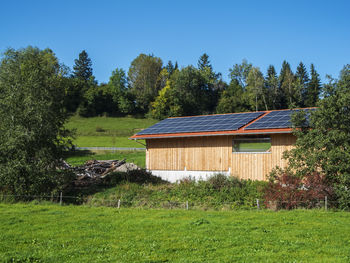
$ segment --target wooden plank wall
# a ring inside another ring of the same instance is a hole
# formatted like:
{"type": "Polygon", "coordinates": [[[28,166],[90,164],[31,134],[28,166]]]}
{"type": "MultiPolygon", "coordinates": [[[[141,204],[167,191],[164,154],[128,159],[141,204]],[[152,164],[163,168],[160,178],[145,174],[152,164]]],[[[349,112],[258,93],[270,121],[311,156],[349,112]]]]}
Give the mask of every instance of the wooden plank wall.
{"type": "Polygon", "coordinates": [[[281,167],[285,167],[286,161],[282,159],[283,152],[292,148],[296,140],[294,136],[290,134],[275,134],[271,136],[271,153],[232,153],[232,142],[233,136],[213,136],[203,137],[181,138],[156,139],[146,140],[147,144],[146,159],[146,168],[152,170],[177,170],[202,171],[227,171],[231,168],[231,174],[240,178],[256,180],[267,180],[266,175],[277,165],[281,167]]]}
{"type": "Polygon", "coordinates": [[[227,171],[231,162],[232,140],[229,136],[214,136],[212,137],[175,138],[165,139],[156,139],[146,140],[147,144],[146,159],[147,160],[146,165],[147,169],[154,170],[183,170],[202,171],[227,171]]]}
{"type": "Polygon", "coordinates": [[[287,161],[282,158],[283,152],[292,148],[296,141],[296,137],[290,134],[272,134],[271,137],[271,149],[270,153],[232,153],[232,175],[241,178],[245,179],[260,180],[266,180],[268,175],[272,169],[278,166],[283,168],[287,165],[287,161]]]}

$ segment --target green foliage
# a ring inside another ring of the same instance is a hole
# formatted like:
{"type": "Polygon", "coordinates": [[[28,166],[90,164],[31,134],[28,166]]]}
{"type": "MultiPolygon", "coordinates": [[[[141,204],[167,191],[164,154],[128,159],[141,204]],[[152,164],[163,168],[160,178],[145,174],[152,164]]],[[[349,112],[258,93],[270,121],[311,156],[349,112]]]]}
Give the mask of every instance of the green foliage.
{"type": "Polygon", "coordinates": [[[16,50],[8,49],[3,55],[0,67],[0,116],[1,120],[0,131],[0,171],[1,191],[19,195],[42,195],[60,187],[68,181],[70,176],[63,173],[59,173],[56,169],[57,162],[62,155],[64,149],[69,143],[66,138],[69,134],[68,130],[63,127],[67,117],[63,105],[65,90],[65,80],[66,75],[54,54],[50,49],[41,50],[37,48],[29,47],[25,49],[16,50]]]}
{"type": "Polygon", "coordinates": [[[309,78],[308,73],[305,66],[302,62],[300,62],[297,68],[296,75],[295,73],[296,81],[296,91],[298,92],[297,97],[298,95],[297,101],[298,99],[298,106],[303,106],[301,107],[310,106],[315,106],[315,104],[311,105],[310,104],[307,100],[307,91],[309,83],[309,78]]]}
{"type": "Polygon", "coordinates": [[[267,94],[267,90],[264,84],[264,78],[259,68],[253,67],[250,70],[246,80],[247,84],[246,90],[248,95],[250,107],[253,111],[254,108],[257,111],[262,109],[267,110],[268,110],[267,99],[266,100],[267,94]]]}
{"type": "MultiPolygon", "coordinates": [[[[295,169],[296,173],[301,176],[315,172],[322,172],[334,187],[340,206],[344,208],[350,206],[350,136],[350,112],[349,108],[350,102],[350,89],[349,74],[341,75],[341,79],[333,84],[332,93],[319,102],[318,108],[310,117],[310,124],[312,129],[307,129],[295,130],[295,133],[298,138],[296,144],[296,148],[292,150],[285,156],[289,158],[291,168],[295,169]]],[[[299,121],[294,120],[297,126],[300,126],[300,120],[304,119],[299,116],[295,116],[299,121]]]]}
{"type": "Polygon", "coordinates": [[[122,199],[129,206],[133,206],[166,207],[171,206],[178,207],[188,201],[191,205],[201,209],[217,209],[225,207],[233,209],[236,208],[254,208],[257,199],[262,199],[263,194],[263,190],[267,183],[258,181],[242,180],[234,177],[230,177],[220,174],[212,176],[208,181],[199,180],[195,181],[190,178],[184,179],[177,184],[172,184],[161,181],[155,181],[152,179],[155,183],[149,184],[149,181],[145,182],[149,175],[138,176],[145,179],[140,181],[137,175],[145,172],[141,171],[133,171],[133,176],[137,179],[131,180],[121,180],[123,174],[118,174],[116,181],[120,184],[111,189],[97,193],[88,200],[89,204],[102,205],[109,205],[100,199],[115,200],[122,199]]]}
{"type": "Polygon", "coordinates": [[[212,70],[212,66],[210,62],[209,57],[205,52],[199,59],[197,65],[199,70],[205,70],[205,68],[210,68],[208,69],[212,70]]]}
{"type": "Polygon", "coordinates": [[[128,72],[129,84],[131,94],[135,97],[136,105],[137,109],[142,113],[148,113],[150,104],[157,95],[161,87],[157,85],[157,80],[160,73],[162,69],[162,61],[160,58],[150,55],[141,54],[132,61],[128,72]]]}
{"type": "Polygon", "coordinates": [[[84,50],[79,54],[79,58],[77,59],[75,59],[75,64],[73,67],[73,77],[84,81],[88,81],[93,75],[92,74],[92,64],[91,60],[88,56],[87,52],[84,50]]]}
{"type": "Polygon", "coordinates": [[[310,81],[306,84],[308,84],[306,88],[305,95],[305,103],[304,101],[305,106],[312,107],[316,106],[317,102],[319,101],[319,97],[321,92],[321,83],[319,75],[316,71],[314,66],[315,65],[311,64],[311,70],[310,68],[311,77],[310,81]]]}
{"type": "Polygon", "coordinates": [[[222,92],[216,109],[216,113],[224,113],[243,112],[248,110],[248,106],[245,99],[246,97],[243,89],[241,85],[239,85],[238,81],[234,79],[234,80],[231,81],[229,86],[224,90],[222,92]]]}
{"type": "Polygon", "coordinates": [[[236,64],[231,68],[233,69],[229,69],[230,75],[231,80],[237,80],[239,84],[243,87],[247,86],[246,85],[246,81],[248,77],[248,75],[252,67],[252,64],[247,62],[248,61],[244,59],[241,64],[236,64]]]}
{"type": "Polygon", "coordinates": [[[164,87],[159,93],[155,100],[151,105],[150,115],[152,118],[161,119],[172,116],[184,116],[200,114],[207,114],[213,112],[217,101],[218,90],[221,84],[219,80],[219,74],[217,74],[211,70],[211,66],[207,60],[201,69],[197,69],[191,66],[189,66],[180,70],[175,70],[163,86],[164,87]]]}
{"type": "Polygon", "coordinates": [[[109,88],[109,94],[112,98],[113,103],[116,107],[115,111],[119,113],[128,114],[132,113],[134,110],[133,98],[129,92],[128,91],[127,82],[127,78],[125,73],[123,69],[118,69],[117,67],[117,69],[113,71],[108,84],[109,88]]]}
{"type": "Polygon", "coordinates": [[[151,111],[151,117],[155,119],[161,120],[167,118],[167,117],[182,116],[183,112],[181,107],[180,100],[177,96],[176,91],[170,84],[170,80],[169,82],[168,80],[166,85],[163,89],[159,91],[159,94],[151,105],[152,106],[151,111]]]}
{"type": "Polygon", "coordinates": [[[293,73],[290,67],[290,65],[287,61],[283,61],[281,70],[279,78],[280,88],[282,95],[280,102],[281,100],[281,105],[282,109],[290,108],[296,106],[295,101],[295,78],[293,73]]]}
{"type": "Polygon", "coordinates": [[[84,93],[88,89],[87,85],[88,86],[86,82],[78,78],[63,78],[65,88],[65,92],[64,107],[65,107],[67,111],[72,113],[76,112],[79,106],[82,102],[84,93]]]}
{"type": "Polygon", "coordinates": [[[268,66],[267,74],[265,80],[265,88],[266,86],[268,96],[267,97],[267,102],[269,109],[275,110],[277,109],[281,109],[282,107],[282,94],[281,90],[279,86],[279,83],[276,71],[273,65],[268,66]]]}

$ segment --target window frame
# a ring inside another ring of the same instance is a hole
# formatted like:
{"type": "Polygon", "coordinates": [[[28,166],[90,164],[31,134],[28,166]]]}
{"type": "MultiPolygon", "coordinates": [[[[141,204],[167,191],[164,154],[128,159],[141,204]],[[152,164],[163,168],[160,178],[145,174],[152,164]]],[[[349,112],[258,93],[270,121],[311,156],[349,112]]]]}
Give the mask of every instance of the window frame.
{"type": "Polygon", "coordinates": [[[241,136],[237,137],[234,137],[232,140],[232,153],[235,154],[271,154],[271,149],[272,143],[271,145],[272,139],[271,141],[271,136],[241,136]],[[235,142],[239,141],[251,142],[258,141],[262,142],[267,141],[270,143],[270,148],[265,151],[235,151],[235,142]]]}

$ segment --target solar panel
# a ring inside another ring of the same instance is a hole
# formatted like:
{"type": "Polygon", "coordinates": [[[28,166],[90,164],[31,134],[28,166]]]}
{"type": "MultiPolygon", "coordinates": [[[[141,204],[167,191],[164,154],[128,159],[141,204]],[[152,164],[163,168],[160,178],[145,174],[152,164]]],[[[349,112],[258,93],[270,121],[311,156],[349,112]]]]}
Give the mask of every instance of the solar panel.
{"type": "Polygon", "coordinates": [[[249,125],[249,126],[245,127],[244,130],[267,129],[278,128],[290,128],[292,127],[291,118],[292,114],[297,111],[301,110],[306,111],[307,115],[307,120],[310,113],[310,111],[316,110],[314,109],[298,109],[296,110],[289,110],[273,111],[269,113],[265,116],[249,125]]]}
{"type": "Polygon", "coordinates": [[[180,133],[193,132],[227,131],[236,130],[242,127],[260,116],[266,112],[253,112],[251,113],[225,114],[219,115],[197,116],[187,117],[173,118],[169,118],[159,122],[156,124],[136,134],[138,135],[155,134],[180,133]]]}

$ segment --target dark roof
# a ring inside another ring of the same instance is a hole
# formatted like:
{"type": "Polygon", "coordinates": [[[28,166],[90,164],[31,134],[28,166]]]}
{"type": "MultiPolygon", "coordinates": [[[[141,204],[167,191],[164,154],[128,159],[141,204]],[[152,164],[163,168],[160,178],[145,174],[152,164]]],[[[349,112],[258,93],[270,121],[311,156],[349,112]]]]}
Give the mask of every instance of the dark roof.
{"type": "Polygon", "coordinates": [[[302,110],[309,112],[311,110],[315,110],[315,108],[308,108],[304,109],[267,111],[240,113],[223,114],[182,117],[168,118],[159,122],[152,126],[143,130],[130,138],[133,139],[160,138],[169,137],[178,137],[201,136],[237,134],[278,133],[284,132],[282,133],[292,132],[291,114],[294,112],[302,110]]]}

